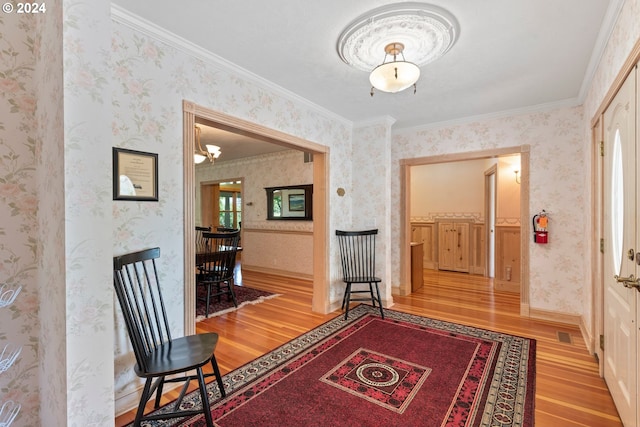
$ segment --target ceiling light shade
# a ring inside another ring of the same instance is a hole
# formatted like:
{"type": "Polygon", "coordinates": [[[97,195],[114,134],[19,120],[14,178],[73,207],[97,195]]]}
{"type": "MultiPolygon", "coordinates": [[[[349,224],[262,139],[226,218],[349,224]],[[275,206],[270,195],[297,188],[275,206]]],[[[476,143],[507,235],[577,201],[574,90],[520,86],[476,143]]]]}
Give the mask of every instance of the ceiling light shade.
{"type": "Polygon", "coordinates": [[[195,141],[194,162],[197,164],[201,163],[208,158],[211,163],[214,163],[214,160],[221,156],[221,152],[220,147],[216,145],[210,144],[206,144],[206,152],[202,147],[201,140],[201,129],[199,126],[195,126],[195,141]]]}
{"type": "Polygon", "coordinates": [[[210,144],[206,144],[207,152],[211,154],[214,158],[218,158],[221,154],[221,151],[219,146],[210,144]]]}
{"type": "Polygon", "coordinates": [[[397,55],[402,54],[404,47],[401,43],[391,43],[384,48],[387,55],[393,55],[393,61],[384,63],[374,68],[369,77],[372,88],[371,94],[373,97],[373,88],[386,92],[395,93],[413,86],[415,91],[415,84],[420,76],[420,69],[416,64],[403,60],[397,60],[397,55]]]}

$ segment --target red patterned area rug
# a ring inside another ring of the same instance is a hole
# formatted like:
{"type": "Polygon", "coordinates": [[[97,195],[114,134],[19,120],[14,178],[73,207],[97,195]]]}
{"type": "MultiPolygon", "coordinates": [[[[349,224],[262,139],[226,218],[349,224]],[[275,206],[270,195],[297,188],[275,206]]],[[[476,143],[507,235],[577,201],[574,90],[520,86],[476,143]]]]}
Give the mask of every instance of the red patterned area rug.
{"type": "MultiPolygon", "coordinates": [[[[234,291],[238,305],[238,307],[234,307],[233,303],[230,296],[226,295],[219,297],[214,297],[211,299],[208,318],[219,316],[239,309],[248,304],[257,304],[269,299],[279,296],[279,294],[274,294],[269,292],[251,288],[244,286],[240,286],[234,285],[234,291]]],[[[204,286],[197,286],[196,311],[196,323],[206,319],[205,301],[201,300],[206,296],[206,290],[204,286]]]]}
{"type": "MultiPolygon", "coordinates": [[[[341,315],[223,377],[228,396],[222,400],[215,382],[208,385],[214,422],[219,427],[244,426],[473,426],[514,426],[529,427],[534,425],[535,365],[535,340],[393,311],[385,309],[385,319],[380,319],[378,310],[366,305],[361,305],[351,310],[348,322],[341,315]]],[[[204,426],[204,416],[149,425],[204,426]]],[[[182,403],[185,408],[199,405],[199,392],[194,392],[182,403]]]]}

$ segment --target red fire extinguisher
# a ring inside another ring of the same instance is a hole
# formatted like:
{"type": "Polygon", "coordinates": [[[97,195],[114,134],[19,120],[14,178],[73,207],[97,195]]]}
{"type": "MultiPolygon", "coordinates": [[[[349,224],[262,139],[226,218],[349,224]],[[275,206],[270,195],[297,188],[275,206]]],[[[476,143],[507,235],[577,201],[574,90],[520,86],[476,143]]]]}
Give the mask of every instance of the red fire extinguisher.
{"type": "Polygon", "coordinates": [[[542,244],[548,244],[548,223],[549,219],[546,211],[542,210],[541,212],[533,216],[533,238],[535,243],[542,244]]]}

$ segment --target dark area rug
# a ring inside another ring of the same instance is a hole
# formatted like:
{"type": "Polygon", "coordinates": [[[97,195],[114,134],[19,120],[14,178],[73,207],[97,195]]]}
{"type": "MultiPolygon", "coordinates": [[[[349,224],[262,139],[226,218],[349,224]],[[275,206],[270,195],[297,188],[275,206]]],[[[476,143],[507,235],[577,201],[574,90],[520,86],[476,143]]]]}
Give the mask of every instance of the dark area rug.
{"type": "MultiPolygon", "coordinates": [[[[239,309],[248,304],[257,304],[269,299],[279,296],[280,295],[243,286],[234,285],[234,291],[237,301],[239,307],[235,308],[229,295],[224,295],[220,297],[212,297],[209,309],[209,318],[222,315],[239,309]]],[[[205,320],[205,302],[201,298],[206,297],[206,290],[204,286],[198,286],[196,296],[196,322],[205,320]]]]}
{"type": "MultiPolygon", "coordinates": [[[[222,400],[216,382],[208,385],[214,424],[219,427],[246,426],[479,426],[528,427],[534,426],[535,363],[536,341],[530,339],[389,310],[385,310],[385,319],[381,319],[378,310],[366,305],[360,305],[351,310],[348,321],[341,315],[222,377],[228,396],[222,400]]],[[[193,417],[150,425],[204,426],[204,416],[193,417]]],[[[194,392],[186,397],[181,406],[188,408],[200,405],[199,392],[194,392]]]]}

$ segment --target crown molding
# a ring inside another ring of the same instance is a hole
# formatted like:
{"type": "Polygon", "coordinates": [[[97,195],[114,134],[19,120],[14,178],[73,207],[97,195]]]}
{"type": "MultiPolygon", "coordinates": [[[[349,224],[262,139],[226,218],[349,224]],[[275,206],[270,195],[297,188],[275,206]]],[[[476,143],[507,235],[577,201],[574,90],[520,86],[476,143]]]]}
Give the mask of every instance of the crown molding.
{"type": "Polygon", "coordinates": [[[115,22],[123,25],[135,31],[146,35],[197,59],[245,79],[284,98],[300,103],[326,117],[338,121],[342,124],[351,128],[353,123],[349,120],[294,93],[215,54],[194,43],[155,24],[111,2],[111,19],[115,22]]]}
{"type": "Polygon", "coordinates": [[[359,121],[353,123],[353,127],[354,129],[371,126],[379,125],[383,125],[391,128],[396,121],[396,119],[388,115],[374,117],[359,121]]]}
{"type": "Polygon", "coordinates": [[[607,45],[615,27],[616,23],[626,0],[611,0],[604,18],[597,38],[590,59],[578,96],[580,103],[583,103],[592,84],[596,72],[601,61],[607,45]]]}

